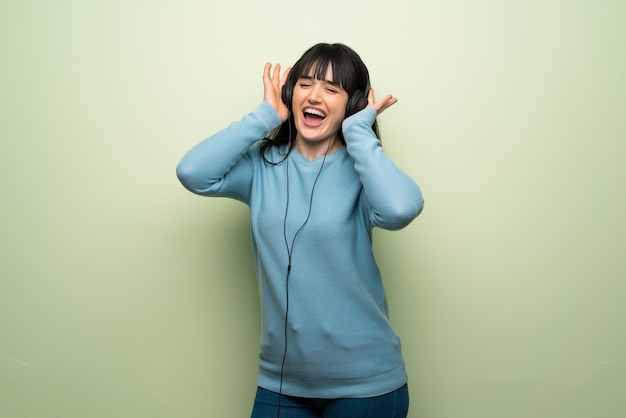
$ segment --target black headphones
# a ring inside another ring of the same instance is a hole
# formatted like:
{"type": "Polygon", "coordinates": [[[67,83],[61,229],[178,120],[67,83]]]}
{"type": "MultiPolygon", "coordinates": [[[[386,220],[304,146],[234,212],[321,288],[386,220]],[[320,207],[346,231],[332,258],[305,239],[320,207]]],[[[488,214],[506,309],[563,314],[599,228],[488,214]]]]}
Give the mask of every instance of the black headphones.
{"type": "MultiPolygon", "coordinates": [[[[346,118],[365,108],[368,103],[367,98],[370,88],[370,84],[368,79],[365,92],[361,90],[356,90],[349,98],[346,108],[346,118]]],[[[288,79],[282,87],[281,96],[283,102],[291,111],[292,105],[292,100],[296,81],[292,79],[288,79]]]]}

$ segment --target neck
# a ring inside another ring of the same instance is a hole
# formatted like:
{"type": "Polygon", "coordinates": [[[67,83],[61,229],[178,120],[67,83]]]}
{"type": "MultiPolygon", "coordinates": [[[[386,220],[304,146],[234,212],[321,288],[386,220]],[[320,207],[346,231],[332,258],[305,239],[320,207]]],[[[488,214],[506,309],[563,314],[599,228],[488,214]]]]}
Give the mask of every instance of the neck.
{"type": "Polygon", "coordinates": [[[330,154],[341,148],[343,146],[338,137],[334,137],[330,139],[319,141],[307,141],[297,137],[294,147],[300,154],[310,161],[312,161],[321,156],[330,154]]]}

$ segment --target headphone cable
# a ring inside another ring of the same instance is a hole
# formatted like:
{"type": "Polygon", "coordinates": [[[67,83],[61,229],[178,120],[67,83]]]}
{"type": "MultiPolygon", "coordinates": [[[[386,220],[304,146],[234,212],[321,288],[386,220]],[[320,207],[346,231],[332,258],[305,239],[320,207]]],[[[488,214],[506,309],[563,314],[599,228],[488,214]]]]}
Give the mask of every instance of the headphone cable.
{"type": "MultiPolygon", "coordinates": [[[[287,198],[283,223],[283,235],[288,257],[288,262],[286,279],[285,284],[286,298],[284,328],[284,340],[285,342],[281,364],[277,418],[280,418],[280,412],[283,384],[284,370],[287,354],[288,330],[289,298],[289,281],[291,269],[292,253],[296,239],[301,231],[308,222],[310,218],[314,193],[316,186],[332,144],[335,141],[333,137],[329,142],[327,149],[324,155],[319,169],[312,186],[309,201],[308,213],[304,221],[297,230],[294,235],[290,246],[287,237],[287,218],[289,206],[289,159],[287,154],[286,161],[286,180],[287,198]]],[[[288,152],[290,153],[291,149],[288,152]]]]}

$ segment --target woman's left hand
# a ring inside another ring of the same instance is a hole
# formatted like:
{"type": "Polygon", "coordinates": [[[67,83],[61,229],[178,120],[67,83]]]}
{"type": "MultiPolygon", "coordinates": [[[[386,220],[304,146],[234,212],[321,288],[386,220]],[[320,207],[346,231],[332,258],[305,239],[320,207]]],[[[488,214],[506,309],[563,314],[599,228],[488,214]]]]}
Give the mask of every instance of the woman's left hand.
{"type": "Polygon", "coordinates": [[[397,103],[398,99],[394,97],[390,94],[388,94],[381,99],[374,103],[374,93],[373,89],[370,89],[367,99],[368,99],[368,107],[375,109],[378,116],[385,110],[394,104],[397,103]]]}

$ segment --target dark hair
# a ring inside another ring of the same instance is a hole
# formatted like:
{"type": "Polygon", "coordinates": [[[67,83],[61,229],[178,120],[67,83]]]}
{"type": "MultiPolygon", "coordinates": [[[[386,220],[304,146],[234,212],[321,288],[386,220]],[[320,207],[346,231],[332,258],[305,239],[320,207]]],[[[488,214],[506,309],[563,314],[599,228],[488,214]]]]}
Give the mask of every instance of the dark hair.
{"type": "MultiPolygon", "coordinates": [[[[308,49],[297,62],[293,65],[283,88],[283,98],[287,107],[291,109],[291,98],[295,84],[300,78],[312,75],[315,79],[324,80],[330,65],[333,76],[333,81],[348,93],[348,104],[346,110],[346,118],[361,110],[367,106],[367,95],[370,89],[369,73],[367,68],[357,53],[346,45],[338,43],[319,43],[308,49]]],[[[278,147],[288,145],[292,148],[297,133],[295,127],[292,113],[285,122],[264,139],[260,148],[261,155],[266,162],[270,163],[265,156],[266,151],[274,146],[278,147]]],[[[377,124],[375,120],[372,127],[378,138],[378,132],[377,124]]],[[[344,145],[346,145],[340,128],[339,138],[344,145]]]]}

